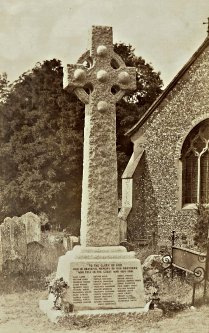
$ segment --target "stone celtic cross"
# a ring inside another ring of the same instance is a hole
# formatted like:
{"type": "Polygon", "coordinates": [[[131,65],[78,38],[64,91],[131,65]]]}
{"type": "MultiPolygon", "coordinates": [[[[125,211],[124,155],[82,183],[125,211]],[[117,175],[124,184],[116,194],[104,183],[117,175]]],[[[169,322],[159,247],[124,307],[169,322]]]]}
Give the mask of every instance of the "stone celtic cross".
{"type": "Polygon", "coordinates": [[[136,88],[136,69],[127,67],[121,58],[113,51],[113,46],[112,27],[93,26],[92,31],[92,39],[90,51],[85,53],[78,61],[77,65],[68,65],[67,69],[64,73],[64,87],[75,92],[78,97],[85,105],[84,152],[82,195],[81,224],[81,245],[86,247],[119,245],[120,237],[118,214],[117,170],[116,141],[116,102],[120,100],[126,92],[136,88]],[[89,67],[84,65],[85,60],[89,67]]]}

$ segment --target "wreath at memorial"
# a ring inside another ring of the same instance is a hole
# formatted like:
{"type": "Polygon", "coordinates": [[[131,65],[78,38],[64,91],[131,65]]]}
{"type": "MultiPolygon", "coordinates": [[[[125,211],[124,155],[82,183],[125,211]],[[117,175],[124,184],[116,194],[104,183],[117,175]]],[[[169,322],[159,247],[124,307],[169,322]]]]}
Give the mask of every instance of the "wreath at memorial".
{"type": "Polygon", "coordinates": [[[59,310],[61,310],[68,313],[73,311],[73,304],[72,304],[65,300],[65,296],[67,291],[69,287],[70,286],[66,283],[62,277],[61,278],[54,280],[50,283],[49,288],[49,293],[53,294],[55,298],[54,301],[54,309],[59,310]]]}

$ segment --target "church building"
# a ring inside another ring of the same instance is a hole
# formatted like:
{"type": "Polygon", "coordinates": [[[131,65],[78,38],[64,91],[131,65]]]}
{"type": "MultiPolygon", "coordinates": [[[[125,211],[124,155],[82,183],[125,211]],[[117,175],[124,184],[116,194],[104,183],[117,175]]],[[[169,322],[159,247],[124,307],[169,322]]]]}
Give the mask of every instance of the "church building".
{"type": "Polygon", "coordinates": [[[151,106],[140,120],[125,134],[131,138],[134,147],[132,156],[122,176],[122,206],[119,216],[121,220],[127,227],[127,232],[132,234],[132,238],[149,238],[154,231],[158,238],[158,243],[165,244],[174,229],[179,235],[187,235],[189,244],[193,239],[194,226],[198,216],[197,209],[197,204],[209,205],[209,35],[192,57],[174,78],[159,97],[151,106]]]}

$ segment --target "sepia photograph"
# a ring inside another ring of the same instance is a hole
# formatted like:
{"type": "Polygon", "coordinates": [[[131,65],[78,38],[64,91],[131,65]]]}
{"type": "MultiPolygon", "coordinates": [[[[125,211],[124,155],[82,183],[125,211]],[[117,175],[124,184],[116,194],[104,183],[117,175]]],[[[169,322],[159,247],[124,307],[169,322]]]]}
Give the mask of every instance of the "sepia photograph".
{"type": "Polygon", "coordinates": [[[0,0],[0,333],[209,333],[209,73],[209,0],[0,0]]]}

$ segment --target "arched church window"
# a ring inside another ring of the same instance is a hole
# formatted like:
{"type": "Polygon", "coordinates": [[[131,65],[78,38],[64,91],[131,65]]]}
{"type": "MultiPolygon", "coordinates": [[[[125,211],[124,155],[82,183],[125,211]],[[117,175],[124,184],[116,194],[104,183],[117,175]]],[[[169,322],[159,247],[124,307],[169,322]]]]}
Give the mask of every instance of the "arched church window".
{"type": "Polygon", "coordinates": [[[197,203],[208,204],[209,202],[209,118],[199,124],[190,132],[185,141],[182,148],[182,167],[183,173],[182,184],[183,204],[197,203]]]}

